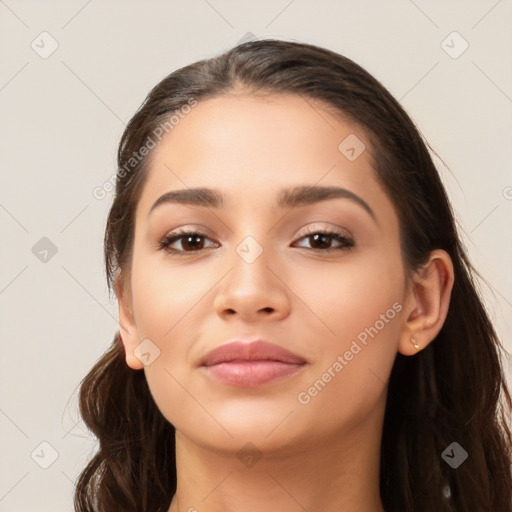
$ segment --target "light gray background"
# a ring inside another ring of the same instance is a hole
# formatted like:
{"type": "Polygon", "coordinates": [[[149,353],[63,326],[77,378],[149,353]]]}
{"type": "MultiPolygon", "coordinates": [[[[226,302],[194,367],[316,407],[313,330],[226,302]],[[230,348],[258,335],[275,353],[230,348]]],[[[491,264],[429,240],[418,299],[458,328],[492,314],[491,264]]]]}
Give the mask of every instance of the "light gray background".
{"type": "Polygon", "coordinates": [[[512,120],[512,2],[507,0],[453,1],[317,1],[294,0],[239,2],[224,0],[165,1],[0,1],[0,160],[1,164],[0,215],[2,231],[0,281],[2,359],[0,403],[0,511],[72,511],[73,482],[92,454],[96,442],[85,433],[77,415],[76,387],[111,341],[117,326],[117,303],[108,297],[103,270],[102,245],[106,217],[112,196],[97,201],[91,193],[115,172],[117,144],[124,127],[151,88],[168,73],[191,62],[217,54],[235,44],[249,32],[256,36],[290,39],[321,45],[347,55],[374,74],[403,104],[450,169],[438,165],[455,210],[470,257],[490,285],[481,289],[498,331],[508,350],[512,352],[512,236],[512,178],[511,174],[512,120]],[[58,252],[44,263],[32,251],[42,237],[50,238],[58,252]],[[45,30],[59,43],[56,51],[45,59],[39,53],[51,50],[51,39],[39,35],[45,30]],[[54,449],[59,457],[46,469],[40,467],[51,463],[54,449]],[[466,40],[470,47],[456,58],[466,40]],[[463,37],[449,36],[455,30],[463,37]]]}

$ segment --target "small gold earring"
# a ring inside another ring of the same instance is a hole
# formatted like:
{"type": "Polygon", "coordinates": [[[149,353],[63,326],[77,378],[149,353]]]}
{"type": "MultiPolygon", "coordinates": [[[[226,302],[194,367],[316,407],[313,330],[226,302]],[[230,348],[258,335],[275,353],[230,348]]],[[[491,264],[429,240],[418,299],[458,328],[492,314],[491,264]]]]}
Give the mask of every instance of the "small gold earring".
{"type": "Polygon", "coordinates": [[[411,336],[410,338],[411,342],[414,346],[416,350],[419,350],[420,346],[419,345],[413,337],[411,336]]]}

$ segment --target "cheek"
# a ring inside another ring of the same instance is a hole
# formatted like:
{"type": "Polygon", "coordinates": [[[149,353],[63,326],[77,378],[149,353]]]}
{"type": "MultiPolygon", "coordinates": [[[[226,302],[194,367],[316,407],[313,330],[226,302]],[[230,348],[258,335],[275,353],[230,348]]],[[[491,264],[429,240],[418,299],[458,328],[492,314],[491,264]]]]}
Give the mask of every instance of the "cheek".
{"type": "Polygon", "coordinates": [[[199,266],[186,269],[164,263],[149,262],[145,265],[140,257],[137,266],[133,266],[132,281],[134,313],[140,340],[148,338],[155,344],[159,351],[158,357],[144,369],[149,388],[155,402],[165,418],[175,426],[180,426],[185,417],[197,417],[199,411],[195,409],[195,403],[187,392],[189,388],[189,366],[195,363],[190,359],[190,351],[197,339],[201,338],[204,321],[211,313],[211,297],[207,294],[218,280],[212,277],[212,272],[199,266]]]}
{"type": "Polygon", "coordinates": [[[326,418],[326,426],[343,423],[355,425],[372,410],[384,391],[396,355],[399,335],[401,330],[402,290],[403,281],[399,259],[381,256],[376,258],[369,257],[345,268],[339,267],[334,271],[332,266],[316,273],[310,272],[315,278],[303,283],[297,292],[317,317],[311,320],[316,326],[318,350],[307,381],[297,396],[297,401],[303,408],[306,416],[326,418]]]}
{"type": "Polygon", "coordinates": [[[297,300],[293,299],[300,316],[321,335],[325,348],[332,347],[336,350],[341,349],[353,339],[376,323],[379,331],[389,331],[388,326],[397,323],[395,319],[399,306],[392,307],[394,303],[401,300],[403,281],[399,260],[388,255],[373,250],[367,254],[355,257],[341,262],[321,264],[317,262],[309,262],[298,271],[288,274],[288,280],[297,300]],[[384,315],[383,324],[380,315],[384,315]]]}
{"type": "Polygon", "coordinates": [[[136,322],[140,333],[147,337],[153,336],[158,342],[165,345],[166,341],[176,337],[176,333],[183,329],[183,325],[189,324],[189,319],[197,315],[197,311],[216,281],[208,270],[200,266],[186,266],[172,265],[163,258],[147,258],[144,264],[142,256],[139,260],[138,266],[134,265],[132,280],[133,294],[133,305],[136,317],[136,322]]]}

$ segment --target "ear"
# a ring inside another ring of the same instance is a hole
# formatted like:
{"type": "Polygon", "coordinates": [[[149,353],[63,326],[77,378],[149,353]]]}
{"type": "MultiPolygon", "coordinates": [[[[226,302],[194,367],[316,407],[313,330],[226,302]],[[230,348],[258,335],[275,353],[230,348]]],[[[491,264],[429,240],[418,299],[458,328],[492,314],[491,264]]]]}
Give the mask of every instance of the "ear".
{"type": "Polygon", "coordinates": [[[412,283],[407,296],[404,310],[405,326],[399,341],[398,350],[402,355],[414,355],[424,348],[433,341],[440,331],[445,321],[448,312],[454,280],[454,274],[453,265],[450,257],[446,251],[438,249],[431,252],[428,262],[413,276],[412,283]],[[419,346],[417,350],[411,341],[411,335],[419,346]]]}
{"type": "Polygon", "coordinates": [[[143,364],[134,354],[135,348],[140,344],[137,327],[134,318],[132,308],[132,298],[131,289],[128,282],[120,272],[115,278],[114,287],[115,293],[118,301],[119,311],[120,334],[125,351],[126,357],[126,362],[129,367],[135,370],[139,370],[145,367],[143,364]]]}

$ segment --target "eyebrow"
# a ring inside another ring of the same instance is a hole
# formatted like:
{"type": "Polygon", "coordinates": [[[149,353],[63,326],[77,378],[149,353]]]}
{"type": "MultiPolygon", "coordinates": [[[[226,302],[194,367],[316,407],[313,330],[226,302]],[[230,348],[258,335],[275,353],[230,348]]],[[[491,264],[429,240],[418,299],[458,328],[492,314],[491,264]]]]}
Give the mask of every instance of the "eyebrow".
{"type": "MultiPolygon", "coordinates": [[[[347,189],[338,187],[310,186],[306,185],[280,190],[277,197],[277,206],[282,209],[289,208],[295,208],[333,199],[347,199],[361,206],[372,218],[376,223],[376,217],[374,212],[368,204],[359,196],[347,189]]],[[[174,203],[218,209],[222,208],[224,204],[223,196],[218,190],[206,188],[188,188],[178,190],[168,191],[157,199],[152,206],[148,214],[148,217],[155,209],[164,204],[174,203]]]]}

